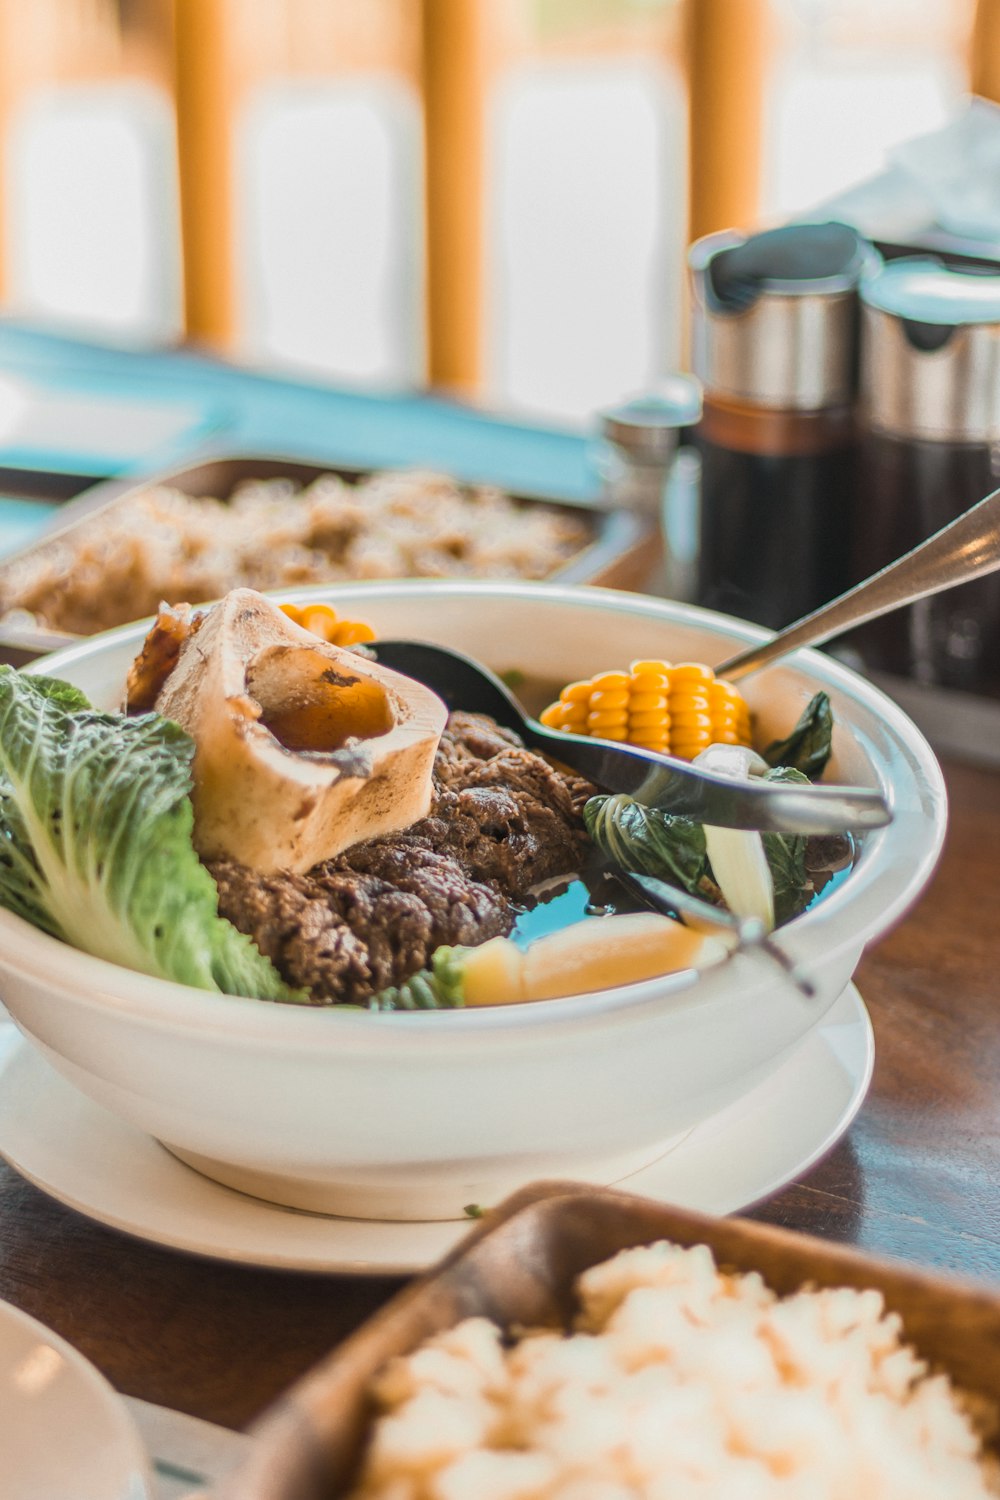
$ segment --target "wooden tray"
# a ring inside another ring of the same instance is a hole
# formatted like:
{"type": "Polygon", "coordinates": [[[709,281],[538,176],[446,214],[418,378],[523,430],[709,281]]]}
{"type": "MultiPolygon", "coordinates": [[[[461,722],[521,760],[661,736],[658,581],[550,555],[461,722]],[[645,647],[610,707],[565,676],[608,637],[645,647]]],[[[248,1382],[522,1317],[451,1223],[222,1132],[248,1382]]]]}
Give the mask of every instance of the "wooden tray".
{"type": "MultiPolygon", "coordinates": [[[[352,483],[366,479],[377,471],[324,464],[273,455],[253,455],[216,456],[186,467],[142,478],[112,479],[95,485],[60,507],[52,526],[25,547],[0,560],[0,578],[19,560],[42,550],[54,540],[70,538],[74,529],[97,516],[128,505],[136,496],[157,485],[169,486],[195,498],[210,496],[226,500],[242,482],[253,479],[288,478],[305,486],[323,474],[334,474],[352,483]]],[[[658,562],[660,537],[647,521],[630,513],[549,496],[516,494],[511,497],[524,505],[541,504],[563,508],[587,519],[593,526],[593,541],[548,578],[552,582],[595,585],[632,590],[641,589],[658,562]]],[[[0,661],[17,666],[77,640],[76,636],[40,628],[0,625],[0,661]]]]}
{"type": "Polygon", "coordinates": [[[708,1244],[720,1264],[739,1271],[758,1270],[773,1290],[785,1295],[804,1286],[879,1288],[888,1308],[902,1315],[905,1336],[934,1367],[947,1372],[962,1389],[1000,1403],[1000,1295],[986,1288],[953,1282],[905,1265],[868,1258],[842,1246],[738,1218],[719,1219],[672,1208],[611,1189],[591,1189],[570,1183],[544,1182],[525,1188],[492,1211],[438,1267],[406,1288],[283,1397],[257,1422],[250,1459],[220,1491],[217,1500],[333,1500],[346,1493],[353,1480],[371,1413],[366,1393],[371,1378],[392,1356],[410,1352],[429,1336],[471,1315],[483,1315],[506,1327],[513,1325],[565,1325],[572,1311],[571,1287],[581,1271],[624,1248],[665,1238],[681,1245],[708,1244]]]}

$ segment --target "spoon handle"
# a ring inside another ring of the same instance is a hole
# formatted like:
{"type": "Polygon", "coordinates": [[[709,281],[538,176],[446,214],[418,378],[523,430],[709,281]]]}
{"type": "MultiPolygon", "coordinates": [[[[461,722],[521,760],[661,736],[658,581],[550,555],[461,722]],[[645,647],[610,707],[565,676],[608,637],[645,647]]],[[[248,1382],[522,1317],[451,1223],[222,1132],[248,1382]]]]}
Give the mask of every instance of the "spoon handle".
{"type": "Polygon", "coordinates": [[[759,919],[735,916],[730,910],[716,907],[655,877],[615,868],[612,873],[625,888],[638,894],[655,909],[671,915],[678,913],[730,930],[735,940],[734,952],[760,952],[772,961],[807,999],[816,995],[815,985],[774,940],[759,919]]]}
{"type": "Polygon", "coordinates": [[[797,648],[823,643],[842,632],[925,597],[1000,569],[1000,490],[996,490],[906,554],[824,606],[786,627],[770,640],[743,651],[714,667],[717,675],[732,680],[740,678],[797,648]]]}

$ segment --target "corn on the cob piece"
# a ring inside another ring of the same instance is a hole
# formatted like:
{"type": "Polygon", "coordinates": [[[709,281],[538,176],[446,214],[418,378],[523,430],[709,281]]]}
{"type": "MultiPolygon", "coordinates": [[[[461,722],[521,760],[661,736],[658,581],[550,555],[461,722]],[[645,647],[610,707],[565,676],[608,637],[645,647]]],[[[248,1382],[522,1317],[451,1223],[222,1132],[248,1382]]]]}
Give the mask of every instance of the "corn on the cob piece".
{"type": "Polygon", "coordinates": [[[565,686],[558,700],[545,709],[539,718],[547,727],[624,742],[690,760],[711,743],[751,745],[749,709],[736,686],[716,677],[710,667],[692,662],[673,664],[655,658],[634,661],[627,671],[608,672],[565,686]]]}
{"type": "Polygon", "coordinates": [[[324,604],[313,604],[301,607],[285,602],[279,607],[295,623],[329,643],[339,646],[349,646],[374,640],[375,632],[367,623],[340,619],[332,606],[324,604]]]}

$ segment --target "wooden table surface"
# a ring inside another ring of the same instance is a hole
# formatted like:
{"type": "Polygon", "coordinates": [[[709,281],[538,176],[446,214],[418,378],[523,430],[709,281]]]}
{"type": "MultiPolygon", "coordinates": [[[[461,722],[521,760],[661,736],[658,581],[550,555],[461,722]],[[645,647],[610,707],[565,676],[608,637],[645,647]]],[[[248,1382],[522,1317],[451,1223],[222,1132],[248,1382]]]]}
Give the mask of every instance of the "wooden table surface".
{"type": "MultiPolygon", "coordinates": [[[[953,764],[945,766],[951,801],[951,826],[944,858],[931,887],[917,909],[863,962],[856,977],[874,1024],[877,1056],[871,1093],[846,1137],[817,1167],[754,1211],[753,1217],[1000,1285],[1000,806],[1000,774],[953,764]]],[[[236,1427],[244,1425],[276,1394],[382,1303],[401,1282],[258,1270],[202,1260],[138,1242],[95,1224],[50,1200],[0,1162],[0,1294],[69,1338],[121,1391],[236,1427]]]]}

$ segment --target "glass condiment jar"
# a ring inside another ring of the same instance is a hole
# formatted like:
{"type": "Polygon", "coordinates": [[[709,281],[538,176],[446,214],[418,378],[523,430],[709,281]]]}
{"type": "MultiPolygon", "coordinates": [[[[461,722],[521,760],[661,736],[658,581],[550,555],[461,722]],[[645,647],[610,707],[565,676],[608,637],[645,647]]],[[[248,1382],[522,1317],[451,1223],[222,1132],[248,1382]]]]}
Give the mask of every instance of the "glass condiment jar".
{"type": "MultiPolygon", "coordinates": [[[[919,543],[1000,485],[1000,275],[954,268],[930,256],[893,260],[866,281],[862,289],[861,453],[860,480],[852,519],[852,581],[859,581],[919,543]]],[[[850,638],[868,669],[907,677],[925,684],[1000,697],[1000,576],[995,575],[932,597],[869,624],[850,638]]]]}
{"type": "Polygon", "coordinates": [[[845,588],[849,575],[847,501],[854,482],[856,453],[857,289],[861,276],[877,257],[856,231],[841,223],[793,225],[748,236],[729,230],[695,242],[689,257],[693,283],[693,366],[704,387],[703,414],[695,435],[702,462],[697,599],[701,604],[778,628],[822,604],[845,588]]]}

